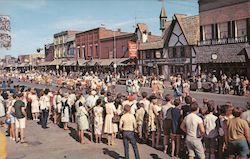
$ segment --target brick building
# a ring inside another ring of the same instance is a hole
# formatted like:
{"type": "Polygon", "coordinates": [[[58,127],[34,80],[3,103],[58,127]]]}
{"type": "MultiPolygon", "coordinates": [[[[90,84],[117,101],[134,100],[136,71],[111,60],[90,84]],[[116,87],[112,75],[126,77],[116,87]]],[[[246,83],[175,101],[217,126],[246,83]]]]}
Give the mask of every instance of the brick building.
{"type": "Polygon", "coordinates": [[[212,72],[217,75],[221,73],[231,74],[233,75],[237,73],[241,75],[246,75],[247,73],[250,78],[250,71],[249,66],[247,67],[249,60],[249,53],[244,55],[244,53],[247,53],[249,49],[250,35],[250,0],[226,0],[199,0],[200,26],[200,39],[198,42],[198,47],[196,47],[197,57],[197,62],[200,67],[202,72],[212,72]]]}
{"type": "MultiPolygon", "coordinates": [[[[82,32],[76,34],[76,37],[75,42],[76,40],[77,53],[76,57],[79,59],[89,60],[94,59],[100,59],[107,58],[111,57],[110,51],[114,52],[113,51],[114,37],[116,38],[116,42],[119,43],[125,39],[131,37],[127,35],[130,33],[127,33],[119,31],[114,31],[107,29],[103,27],[98,27],[100,28],[97,28],[82,32]],[[103,47],[100,45],[104,45],[103,47]]],[[[127,40],[123,41],[126,42],[126,41],[127,40]]],[[[120,44],[117,45],[120,46],[120,44]]]]}

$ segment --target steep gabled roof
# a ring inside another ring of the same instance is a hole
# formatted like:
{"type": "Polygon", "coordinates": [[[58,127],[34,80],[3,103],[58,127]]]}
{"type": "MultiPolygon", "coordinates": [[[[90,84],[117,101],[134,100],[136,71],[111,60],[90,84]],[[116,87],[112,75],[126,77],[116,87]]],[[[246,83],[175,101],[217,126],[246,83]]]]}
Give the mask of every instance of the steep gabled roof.
{"type": "Polygon", "coordinates": [[[148,30],[148,26],[144,23],[137,23],[137,29],[141,30],[140,31],[140,32],[145,33],[146,32],[147,34],[148,30]]]}
{"type": "Polygon", "coordinates": [[[199,22],[199,16],[188,16],[179,14],[175,14],[176,19],[180,26],[189,45],[196,45],[198,40],[200,39],[200,35],[199,22]]]}
{"type": "Polygon", "coordinates": [[[167,27],[163,33],[163,38],[166,44],[169,40],[173,31],[175,24],[178,23],[187,41],[188,45],[196,45],[198,40],[199,40],[200,36],[199,21],[199,16],[188,16],[184,14],[175,14],[171,23],[168,28],[167,27]]]}
{"type": "Polygon", "coordinates": [[[140,44],[138,49],[141,50],[148,50],[159,49],[163,48],[163,40],[161,39],[162,40],[152,42],[142,43],[140,44]]]}

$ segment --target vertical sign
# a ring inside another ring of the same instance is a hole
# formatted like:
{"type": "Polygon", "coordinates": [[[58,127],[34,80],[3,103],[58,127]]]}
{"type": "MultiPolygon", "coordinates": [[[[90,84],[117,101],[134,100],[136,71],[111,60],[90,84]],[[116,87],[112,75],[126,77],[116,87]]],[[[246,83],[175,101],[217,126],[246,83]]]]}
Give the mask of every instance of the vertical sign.
{"type": "Polygon", "coordinates": [[[137,57],[137,44],[136,43],[132,41],[128,41],[128,53],[130,58],[133,58],[137,57]]]}
{"type": "Polygon", "coordinates": [[[10,22],[10,18],[11,17],[7,16],[0,15],[0,48],[4,48],[9,49],[11,46],[11,40],[10,29],[11,31],[10,22]]]}

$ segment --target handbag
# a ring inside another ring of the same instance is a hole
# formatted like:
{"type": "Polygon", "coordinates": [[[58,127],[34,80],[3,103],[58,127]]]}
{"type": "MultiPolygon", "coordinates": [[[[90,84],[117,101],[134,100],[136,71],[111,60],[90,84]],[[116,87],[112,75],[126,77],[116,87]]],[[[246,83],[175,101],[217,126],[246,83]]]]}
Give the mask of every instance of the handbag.
{"type": "Polygon", "coordinates": [[[115,123],[119,123],[120,121],[120,116],[116,114],[115,114],[112,119],[112,122],[115,123]]]}

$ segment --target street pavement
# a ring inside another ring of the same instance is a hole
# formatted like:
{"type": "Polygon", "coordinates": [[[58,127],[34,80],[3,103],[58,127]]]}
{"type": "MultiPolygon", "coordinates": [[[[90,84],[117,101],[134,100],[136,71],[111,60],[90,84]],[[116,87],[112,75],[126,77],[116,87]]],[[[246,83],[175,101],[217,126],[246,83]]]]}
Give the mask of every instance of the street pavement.
{"type": "MultiPolygon", "coordinates": [[[[68,126],[73,127],[66,131],[62,129],[55,125],[51,122],[48,129],[42,129],[41,126],[36,123],[36,121],[27,121],[26,125],[25,134],[25,144],[15,143],[15,141],[11,141],[7,137],[7,143],[8,159],[81,159],[117,159],[124,158],[123,145],[122,140],[117,139],[115,146],[109,146],[103,143],[99,144],[93,143],[85,144],[81,144],[76,141],[76,125],[72,123],[68,126]]],[[[163,154],[162,151],[157,150],[147,145],[143,144],[138,144],[139,151],[141,159],[159,159],[163,158],[165,159],[169,158],[168,156],[163,154]]],[[[133,159],[134,157],[132,146],[130,144],[130,158],[133,159]]],[[[4,128],[0,128],[1,132],[4,128]]]]}

